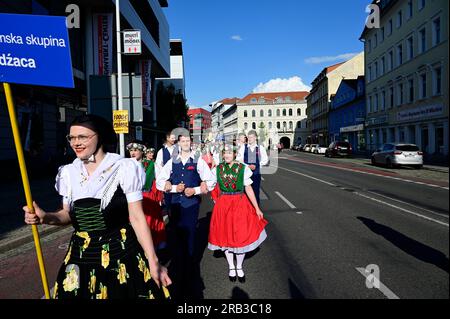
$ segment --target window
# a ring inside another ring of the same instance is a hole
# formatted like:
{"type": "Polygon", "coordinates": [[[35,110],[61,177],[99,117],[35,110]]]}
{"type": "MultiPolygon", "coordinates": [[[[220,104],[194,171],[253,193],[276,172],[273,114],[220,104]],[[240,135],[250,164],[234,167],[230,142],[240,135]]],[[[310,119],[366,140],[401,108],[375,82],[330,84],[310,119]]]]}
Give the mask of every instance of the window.
{"type": "Polygon", "coordinates": [[[271,117],[272,115],[272,111],[270,108],[268,111],[268,116],[271,117]]]}
{"type": "Polygon", "coordinates": [[[403,15],[401,9],[397,14],[397,20],[396,27],[399,28],[402,26],[403,19],[403,15]]]}
{"type": "Polygon", "coordinates": [[[280,122],[277,122],[277,129],[280,129],[281,127],[280,122]]]}
{"type": "Polygon", "coordinates": [[[376,48],[378,44],[378,35],[379,34],[375,33],[374,38],[374,48],[376,48]]]}
{"type": "Polygon", "coordinates": [[[370,38],[367,43],[367,51],[370,53],[372,49],[372,41],[370,38]]]}
{"type": "Polygon", "coordinates": [[[386,102],[386,92],[383,90],[381,94],[381,109],[379,110],[383,111],[385,110],[386,102]]]}
{"type": "Polygon", "coordinates": [[[384,55],[381,59],[380,68],[380,76],[383,75],[384,75],[385,71],[385,59],[384,55]]]}
{"type": "Polygon", "coordinates": [[[256,130],[256,124],[254,121],[252,124],[252,129],[255,130],[256,130]]]}
{"type": "Polygon", "coordinates": [[[419,53],[424,53],[426,50],[426,28],[424,28],[419,31],[419,53]]]}
{"type": "Polygon", "coordinates": [[[419,76],[419,82],[420,94],[420,98],[422,98],[422,99],[427,97],[427,78],[426,73],[424,73],[419,76]]]}
{"type": "Polygon", "coordinates": [[[373,111],[376,112],[378,111],[379,97],[378,93],[377,93],[373,96],[375,97],[374,100],[373,111]]]}
{"type": "Polygon", "coordinates": [[[271,129],[272,129],[272,122],[269,122],[268,124],[268,128],[271,129]]]}
{"type": "Polygon", "coordinates": [[[264,117],[264,111],[262,110],[260,110],[260,117],[264,117]]]}
{"type": "Polygon", "coordinates": [[[285,99],[286,102],[290,102],[291,101],[291,97],[290,96],[286,96],[285,99]]]}
{"type": "Polygon", "coordinates": [[[425,7],[426,1],[427,0],[418,0],[418,9],[421,10],[425,7]]]}
{"type": "Polygon", "coordinates": [[[367,107],[368,113],[372,113],[372,101],[373,97],[371,96],[369,96],[368,99],[367,103],[367,107]]]}
{"type": "Polygon", "coordinates": [[[441,95],[442,93],[442,67],[440,66],[433,69],[433,95],[441,95]]]}
{"type": "Polygon", "coordinates": [[[380,31],[380,43],[384,42],[385,34],[385,29],[383,26],[380,31]]]}
{"type": "Polygon", "coordinates": [[[372,81],[372,66],[368,66],[368,76],[369,82],[372,81]]]}
{"type": "Polygon", "coordinates": [[[247,130],[248,128],[248,123],[244,123],[244,129],[247,130]]]}
{"type": "Polygon", "coordinates": [[[388,53],[389,65],[389,70],[391,71],[394,67],[394,58],[393,51],[391,51],[388,53]]]}
{"type": "Polygon", "coordinates": [[[297,116],[301,116],[301,110],[299,107],[297,110],[297,116]]]}
{"type": "Polygon", "coordinates": [[[403,83],[400,83],[398,86],[398,94],[397,99],[398,97],[397,105],[399,106],[403,105],[404,101],[404,88],[403,83]]]}
{"type": "Polygon", "coordinates": [[[393,87],[390,87],[389,89],[389,93],[390,99],[389,108],[392,108],[394,105],[394,91],[393,87]]]}
{"type": "Polygon", "coordinates": [[[297,121],[297,128],[300,129],[302,128],[301,125],[302,122],[301,121],[297,121]]]}
{"type": "Polygon", "coordinates": [[[293,110],[291,109],[289,109],[289,116],[293,116],[293,110]]]}
{"type": "Polygon", "coordinates": [[[256,98],[252,98],[251,101],[251,103],[257,103],[257,99],[256,98]]]}
{"type": "Polygon", "coordinates": [[[375,62],[374,66],[374,70],[375,76],[374,78],[377,79],[378,77],[378,62],[375,62]]]}
{"type": "Polygon", "coordinates": [[[283,109],[282,115],[285,116],[287,116],[286,109],[283,109]]]}
{"type": "Polygon", "coordinates": [[[413,15],[413,5],[412,0],[409,0],[408,3],[408,19],[410,19],[413,15]]]}
{"type": "Polygon", "coordinates": [[[414,47],[413,36],[412,36],[407,39],[407,54],[408,60],[409,60],[413,59],[414,55],[414,47]]]}
{"type": "Polygon", "coordinates": [[[260,97],[259,99],[259,103],[265,103],[265,101],[264,97],[260,97]]]}
{"type": "Polygon", "coordinates": [[[402,44],[401,44],[397,46],[397,66],[399,66],[403,64],[403,48],[402,44]]]}
{"type": "Polygon", "coordinates": [[[392,35],[393,29],[393,22],[391,18],[388,23],[388,36],[392,35]]]}
{"type": "Polygon", "coordinates": [[[276,114],[277,118],[278,117],[280,116],[280,111],[281,110],[277,109],[276,114]]]}
{"type": "Polygon", "coordinates": [[[286,130],[287,128],[287,123],[285,122],[283,122],[283,130],[286,130]]]}
{"type": "Polygon", "coordinates": [[[408,80],[408,102],[411,103],[414,101],[414,81],[412,78],[408,80]]]}
{"type": "Polygon", "coordinates": [[[248,117],[248,113],[246,109],[244,112],[244,116],[245,118],[248,117]]]}
{"type": "Polygon", "coordinates": [[[438,18],[433,21],[433,46],[434,46],[438,45],[441,41],[441,25],[440,18],[438,18]]]}
{"type": "Polygon", "coordinates": [[[293,123],[291,120],[289,123],[289,129],[292,130],[293,130],[293,123]]]}
{"type": "Polygon", "coordinates": [[[256,117],[256,111],[254,110],[252,110],[252,116],[253,118],[256,117]]]}

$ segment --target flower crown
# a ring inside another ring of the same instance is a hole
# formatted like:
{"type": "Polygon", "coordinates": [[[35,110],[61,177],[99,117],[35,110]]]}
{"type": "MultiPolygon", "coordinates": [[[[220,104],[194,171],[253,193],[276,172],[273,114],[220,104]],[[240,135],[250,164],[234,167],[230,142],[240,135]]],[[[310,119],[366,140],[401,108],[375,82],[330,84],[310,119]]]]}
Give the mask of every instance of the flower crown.
{"type": "Polygon", "coordinates": [[[145,153],[147,150],[146,146],[138,143],[129,143],[126,147],[128,151],[133,150],[131,149],[139,150],[145,153]]]}

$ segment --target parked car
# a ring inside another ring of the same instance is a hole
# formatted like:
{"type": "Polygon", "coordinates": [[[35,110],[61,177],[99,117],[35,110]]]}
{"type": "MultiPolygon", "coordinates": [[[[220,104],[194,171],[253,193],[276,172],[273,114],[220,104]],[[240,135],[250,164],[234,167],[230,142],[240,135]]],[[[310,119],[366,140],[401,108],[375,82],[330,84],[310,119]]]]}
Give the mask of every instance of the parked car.
{"type": "Polygon", "coordinates": [[[306,144],[303,149],[304,152],[309,152],[311,148],[311,145],[310,144],[306,144]]]}
{"type": "Polygon", "coordinates": [[[318,144],[311,144],[310,148],[310,152],[313,153],[315,153],[315,149],[320,145],[318,144]]]}
{"type": "Polygon", "coordinates": [[[325,154],[327,147],[323,145],[319,145],[315,147],[313,153],[318,154],[325,154]]]}
{"type": "Polygon", "coordinates": [[[371,161],[373,165],[379,165],[377,164],[385,165],[390,168],[401,165],[408,166],[412,166],[419,169],[423,167],[423,153],[416,144],[392,143],[388,143],[383,145],[383,147],[374,152],[371,157],[371,161]]]}
{"type": "Polygon", "coordinates": [[[338,142],[332,142],[328,147],[325,152],[325,156],[328,157],[341,156],[350,157],[352,153],[352,148],[350,143],[341,141],[336,141],[338,142]]]}

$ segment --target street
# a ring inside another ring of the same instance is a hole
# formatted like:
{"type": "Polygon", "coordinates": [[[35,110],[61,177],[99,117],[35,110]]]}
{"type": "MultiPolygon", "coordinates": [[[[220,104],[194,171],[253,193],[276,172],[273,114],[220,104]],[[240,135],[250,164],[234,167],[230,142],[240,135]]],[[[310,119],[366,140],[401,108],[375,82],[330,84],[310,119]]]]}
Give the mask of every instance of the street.
{"type": "MultiPolygon", "coordinates": [[[[246,257],[244,264],[247,279],[246,283],[229,283],[227,263],[222,253],[213,253],[206,248],[212,202],[208,196],[204,197],[199,218],[197,247],[200,258],[196,298],[215,299],[264,299],[268,298],[279,299],[301,298],[316,299],[337,298],[341,299],[430,298],[448,298],[449,282],[448,173],[421,170],[413,176],[342,159],[330,159],[310,154],[284,151],[280,154],[276,175],[264,175],[262,186],[262,209],[268,222],[267,231],[268,237],[259,249],[246,257]],[[365,278],[369,275],[364,271],[369,265],[379,270],[379,285],[365,278]]],[[[0,255],[0,298],[41,298],[43,294],[33,244],[29,244],[0,255]]],[[[69,228],[43,238],[43,249],[51,288],[64,254],[70,232],[69,228]]]]}

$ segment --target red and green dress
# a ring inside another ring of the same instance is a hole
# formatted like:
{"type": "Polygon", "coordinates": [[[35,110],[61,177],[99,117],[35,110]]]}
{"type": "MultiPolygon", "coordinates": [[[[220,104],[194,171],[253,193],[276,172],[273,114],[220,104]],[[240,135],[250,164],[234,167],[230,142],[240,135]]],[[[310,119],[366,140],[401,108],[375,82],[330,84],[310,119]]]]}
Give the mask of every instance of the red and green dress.
{"type": "Polygon", "coordinates": [[[213,198],[216,202],[212,213],[208,243],[208,249],[213,250],[227,250],[239,254],[246,253],[255,249],[265,240],[267,236],[264,228],[268,222],[264,218],[260,220],[256,213],[255,209],[248,198],[245,192],[245,186],[251,185],[252,182],[250,178],[252,173],[246,164],[238,163],[228,164],[226,163],[221,163],[216,168],[217,187],[218,191],[214,193],[213,198]]]}
{"type": "Polygon", "coordinates": [[[146,174],[146,179],[143,191],[143,208],[147,223],[151,231],[154,246],[158,249],[164,248],[166,245],[166,234],[165,225],[162,213],[162,209],[160,203],[163,199],[163,193],[156,189],[155,178],[155,162],[145,159],[141,161],[146,174]]]}

